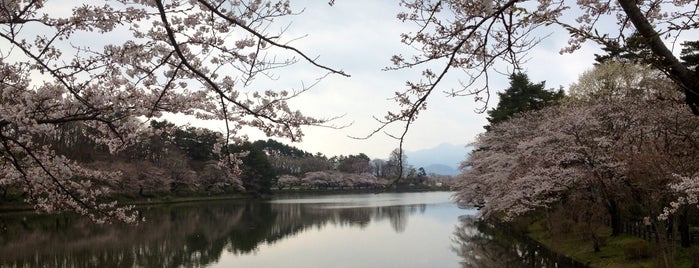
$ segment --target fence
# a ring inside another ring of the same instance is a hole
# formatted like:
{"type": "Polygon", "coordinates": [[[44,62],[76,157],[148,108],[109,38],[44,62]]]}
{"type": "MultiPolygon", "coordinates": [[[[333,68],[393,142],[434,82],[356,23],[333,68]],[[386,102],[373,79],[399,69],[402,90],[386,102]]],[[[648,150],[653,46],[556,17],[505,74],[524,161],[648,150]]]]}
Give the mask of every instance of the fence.
{"type": "Polygon", "coordinates": [[[625,234],[632,235],[643,239],[649,241],[653,241],[657,242],[659,240],[658,233],[650,225],[646,225],[641,222],[622,222],[620,228],[621,226],[621,232],[625,234]]]}
{"type": "MultiPolygon", "coordinates": [[[[634,222],[621,222],[620,227],[622,233],[634,236],[641,238],[650,242],[659,242],[661,238],[666,239],[666,241],[678,244],[682,243],[681,242],[678,232],[674,231],[670,233],[668,232],[658,231],[653,227],[651,225],[647,225],[639,221],[634,222]],[[663,237],[658,236],[664,234],[666,235],[663,237]]],[[[690,234],[689,238],[691,244],[699,244],[699,232],[690,230],[690,234]]],[[[610,221],[606,221],[606,225],[610,225],[610,221]]]]}

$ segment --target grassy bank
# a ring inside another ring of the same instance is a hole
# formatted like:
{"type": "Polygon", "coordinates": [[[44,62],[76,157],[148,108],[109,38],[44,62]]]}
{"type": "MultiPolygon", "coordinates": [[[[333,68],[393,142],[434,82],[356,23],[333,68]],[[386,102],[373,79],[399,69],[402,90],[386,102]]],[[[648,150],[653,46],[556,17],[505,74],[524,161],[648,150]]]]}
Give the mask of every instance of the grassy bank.
{"type": "Polygon", "coordinates": [[[620,268],[666,267],[666,263],[673,267],[699,267],[699,245],[694,245],[689,248],[682,248],[678,245],[664,249],[654,241],[647,241],[641,238],[624,234],[617,236],[611,236],[611,228],[604,226],[596,227],[595,234],[600,242],[600,251],[595,252],[593,243],[588,234],[574,228],[555,228],[550,232],[545,220],[537,220],[519,219],[512,223],[514,228],[524,232],[530,237],[540,242],[550,249],[593,267],[620,268]],[[663,258],[670,255],[669,259],[663,258]]]}

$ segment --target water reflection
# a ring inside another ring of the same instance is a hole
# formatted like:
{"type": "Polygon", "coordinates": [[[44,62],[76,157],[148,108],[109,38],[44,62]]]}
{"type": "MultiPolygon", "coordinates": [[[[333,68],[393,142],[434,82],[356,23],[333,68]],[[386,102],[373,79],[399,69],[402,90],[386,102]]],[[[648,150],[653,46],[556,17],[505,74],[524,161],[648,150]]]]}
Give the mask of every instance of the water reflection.
{"type": "Polygon", "coordinates": [[[461,259],[461,267],[467,267],[492,268],[499,267],[527,267],[522,262],[520,254],[526,250],[522,250],[522,244],[508,237],[498,235],[497,231],[480,221],[478,218],[470,216],[463,216],[459,218],[459,225],[455,228],[453,240],[453,249],[461,259]]]}
{"type": "Polygon", "coordinates": [[[452,249],[461,259],[460,263],[462,267],[494,268],[499,267],[588,267],[563,255],[556,254],[539,243],[524,235],[515,232],[507,225],[497,222],[485,222],[473,216],[460,216],[459,223],[454,232],[452,249]]]}
{"type": "Polygon", "coordinates": [[[259,202],[227,201],[150,207],[142,210],[148,221],[138,226],[96,226],[80,218],[69,216],[41,216],[29,214],[0,215],[7,229],[0,237],[0,266],[36,267],[161,267],[202,266],[218,262],[223,254],[245,255],[256,252],[261,244],[271,245],[312,228],[322,228],[328,225],[364,228],[373,222],[388,221],[396,233],[404,232],[408,225],[409,216],[416,213],[424,213],[427,204],[419,204],[365,207],[347,206],[330,207],[326,204],[285,202],[259,202]]]}
{"type": "Polygon", "coordinates": [[[0,214],[0,222],[4,223],[6,231],[0,233],[0,267],[210,267],[384,267],[568,267],[559,260],[546,259],[542,249],[525,242],[504,231],[505,228],[483,223],[472,217],[459,215],[473,215],[475,211],[461,210],[449,200],[449,193],[415,193],[411,194],[395,194],[309,197],[289,198],[267,202],[237,201],[193,203],[141,208],[148,221],[138,226],[96,226],[80,218],[63,215],[54,217],[29,214],[0,214]]]}

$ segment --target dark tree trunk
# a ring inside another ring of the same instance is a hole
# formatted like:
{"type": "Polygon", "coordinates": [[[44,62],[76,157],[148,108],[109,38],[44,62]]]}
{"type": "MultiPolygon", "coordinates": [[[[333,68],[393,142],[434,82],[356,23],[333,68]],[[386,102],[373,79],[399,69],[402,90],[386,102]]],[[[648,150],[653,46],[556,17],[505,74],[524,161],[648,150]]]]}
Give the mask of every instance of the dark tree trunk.
{"type": "Polygon", "coordinates": [[[612,231],[611,236],[616,236],[620,235],[622,231],[621,228],[621,217],[617,202],[615,201],[609,201],[607,207],[608,212],[610,216],[610,223],[612,231]]]}
{"type": "Polygon", "coordinates": [[[680,235],[680,239],[681,245],[684,248],[689,248],[691,245],[691,240],[689,230],[688,215],[688,211],[689,210],[685,209],[679,214],[678,223],[678,231],[680,235]]]}
{"type": "Polygon", "coordinates": [[[593,248],[595,253],[599,253],[601,251],[599,239],[598,240],[595,236],[595,239],[593,241],[593,248]]]}
{"type": "Polygon", "coordinates": [[[636,3],[636,0],[619,0],[618,2],[636,29],[643,37],[643,41],[658,59],[657,63],[655,63],[656,67],[667,73],[682,89],[685,96],[685,100],[695,115],[699,115],[699,77],[695,72],[690,70],[678,60],[671,51],[667,47],[661,39],[659,34],[655,30],[636,3]]]}
{"type": "Polygon", "coordinates": [[[675,224],[674,217],[669,217],[667,223],[666,232],[665,236],[669,243],[674,243],[674,226],[675,224]]]}

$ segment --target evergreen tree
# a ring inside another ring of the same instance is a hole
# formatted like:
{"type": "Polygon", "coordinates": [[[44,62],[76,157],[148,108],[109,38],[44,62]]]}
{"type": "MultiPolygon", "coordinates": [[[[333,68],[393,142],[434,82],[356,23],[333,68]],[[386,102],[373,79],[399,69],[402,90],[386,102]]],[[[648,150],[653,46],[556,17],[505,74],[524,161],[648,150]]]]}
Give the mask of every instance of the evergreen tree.
{"type": "Polygon", "coordinates": [[[217,141],[217,133],[207,129],[191,127],[187,127],[185,128],[178,128],[174,133],[172,139],[173,143],[179,148],[186,153],[187,156],[192,160],[201,161],[218,160],[218,156],[214,154],[214,146],[217,141]]]}
{"type": "Polygon", "coordinates": [[[370,158],[365,154],[361,153],[357,155],[350,155],[344,158],[340,159],[338,165],[337,169],[342,172],[351,173],[362,173],[370,171],[370,158]]]}
{"type": "Polygon", "coordinates": [[[687,41],[682,43],[683,47],[681,51],[681,55],[680,58],[685,66],[689,67],[692,70],[697,71],[697,67],[699,67],[699,41],[687,41]]]}
{"type": "Polygon", "coordinates": [[[565,95],[562,89],[557,91],[545,89],[545,81],[535,84],[531,82],[526,74],[520,73],[515,73],[510,76],[510,87],[503,92],[497,92],[500,100],[496,108],[487,111],[488,117],[489,125],[484,127],[487,131],[492,126],[498,123],[506,120],[513,115],[524,111],[537,110],[556,103],[565,95]]]}
{"type": "Polygon", "coordinates": [[[231,148],[231,152],[249,152],[246,156],[241,158],[243,164],[241,168],[242,172],[241,179],[246,192],[255,195],[270,193],[271,186],[276,175],[272,166],[269,161],[265,152],[251,143],[245,142],[244,144],[231,148]]]}
{"type": "Polygon", "coordinates": [[[616,42],[609,43],[601,49],[607,53],[605,54],[595,54],[595,66],[609,61],[630,62],[640,64],[646,64],[654,66],[660,66],[661,64],[650,49],[646,44],[643,37],[637,32],[629,36],[624,44],[621,45],[616,42]]]}
{"type": "Polygon", "coordinates": [[[268,139],[267,141],[261,140],[256,141],[252,144],[257,148],[265,151],[271,155],[283,156],[298,157],[307,157],[314,156],[310,153],[302,150],[292,146],[287,145],[272,139],[268,139]]]}

